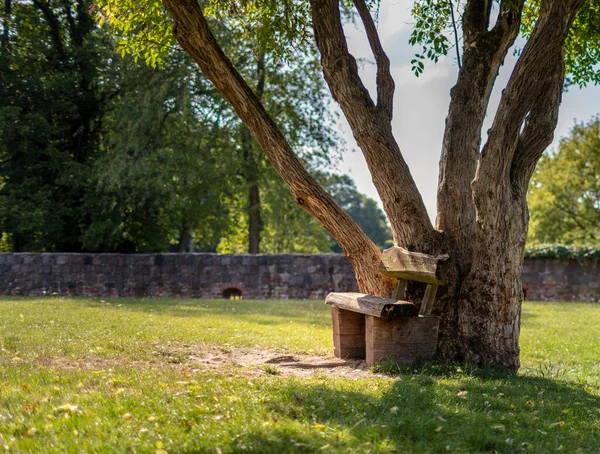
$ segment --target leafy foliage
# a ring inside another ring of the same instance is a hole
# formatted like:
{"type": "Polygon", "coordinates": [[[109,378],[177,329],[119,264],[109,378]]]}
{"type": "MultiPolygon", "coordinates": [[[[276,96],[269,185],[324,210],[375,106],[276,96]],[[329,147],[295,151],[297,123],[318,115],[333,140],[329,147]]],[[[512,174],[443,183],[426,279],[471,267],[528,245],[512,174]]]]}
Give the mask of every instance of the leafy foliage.
{"type": "Polygon", "coordinates": [[[148,252],[167,249],[170,241],[193,229],[198,247],[214,251],[219,240],[221,231],[228,229],[229,220],[227,208],[221,202],[234,187],[229,180],[236,169],[232,167],[230,159],[234,144],[221,114],[223,104],[219,97],[197,77],[189,58],[179,53],[172,53],[158,70],[124,61],[121,70],[121,92],[111,105],[106,118],[107,128],[102,155],[94,162],[95,198],[91,200],[98,208],[93,211],[92,224],[83,237],[83,246],[87,250],[148,252]]]}
{"type": "Polygon", "coordinates": [[[560,140],[557,152],[543,157],[540,161],[529,188],[528,200],[530,209],[530,243],[560,243],[578,245],[600,245],[600,117],[596,117],[587,123],[576,124],[571,131],[569,136],[560,140]]]}
{"type": "Polygon", "coordinates": [[[90,160],[96,155],[100,138],[102,109],[112,87],[99,81],[110,77],[112,62],[106,36],[99,32],[87,11],[90,2],[64,2],[56,8],[45,2],[16,1],[2,11],[5,32],[0,57],[0,173],[2,180],[0,187],[0,218],[1,230],[8,234],[15,250],[55,250],[71,251],[80,249],[79,237],[90,221],[82,209],[82,199],[91,191],[90,160]]]}
{"type": "MultiPolygon", "coordinates": [[[[565,45],[565,56],[567,71],[566,85],[575,84],[582,87],[589,83],[600,84],[600,0],[591,0],[580,10],[571,30],[565,45]]],[[[452,18],[449,0],[415,0],[412,9],[412,15],[416,22],[409,41],[411,45],[420,45],[422,49],[411,62],[413,71],[418,77],[424,70],[424,60],[437,62],[441,56],[446,56],[448,52],[455,44],[452,35],[452,18]]],[[[526,39],[531,35],[539,14],[540,0],[526,0],[524,8],[521,29],[521,36],[526,39]]],[[[459,19],[462,15],[466,2],[451,0],[459,19]]],[[[498,8],[496,1],[493,8],[498,8]]]]}
{"type": "Polygon", "coordinates": [[[415,0],[411,13],[416,21],[413,31],[409,40],[409,44],[413,45],[419,45],[423,48],[421,53],[415,54],[415,58],[411,62],[412,70],[418,78],[424,71],[424,60],[427,59],[437,64],[440,57],[447,55],[448,51],[452,45],[449,36],[450,29],[452,22],[450,3],[448,1],[428,0],[415,0]]]}
{"type": "Polygon", "coordinates": [[[600,247],[581,247],[569,245],[553,244],[539,244],[537,245],[529,245],[526,249],[525,254],[525,258],[536,259],[549,259],[582,261],[591,260],[596,263],[600,262],[600,247]]]}
{"type": "MultiPolygon", "coordinates": [[[[600,84],[600,0],[590,0],[579,12],[565,43],[565,58],[567,70],[567,78],[565,84],[569,86],[574,84],[584,88],[588,83],[600,84]]],[[[522,33],[524,37],[528,38],[533,30],[537,16],[539,12],[540,0],[529,0],[524,5],[522,33]]]]}

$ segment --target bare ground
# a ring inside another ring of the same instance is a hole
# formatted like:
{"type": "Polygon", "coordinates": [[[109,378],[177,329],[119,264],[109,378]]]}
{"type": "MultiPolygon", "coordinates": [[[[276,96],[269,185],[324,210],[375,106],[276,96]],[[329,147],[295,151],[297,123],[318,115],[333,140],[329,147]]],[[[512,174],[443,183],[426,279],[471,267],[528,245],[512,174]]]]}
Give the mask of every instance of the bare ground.
{"type": "Polygon", "coordinates": [[[206,371],[219,372],[226,372],[255,377],[265,375],[288,377],[307,377],[322,376],[330,378],[343,378],[354,379],[380,377],[386,376],[372,373],[363,360],[347,360],[331,357],[293,353],[281,350],[227,346],[217,347],[213,346],[168,344],[169,345],[155,345],[151,360],[130,360],[126,358],[107,358],[91,355],[73,358],[55,357],[38,358],[37,363],[42,366],[59,369],[80,370],[100,370],[126,366],[141,368],[152,368],[161,367],[187,371],[194,373],[206,371]]]}

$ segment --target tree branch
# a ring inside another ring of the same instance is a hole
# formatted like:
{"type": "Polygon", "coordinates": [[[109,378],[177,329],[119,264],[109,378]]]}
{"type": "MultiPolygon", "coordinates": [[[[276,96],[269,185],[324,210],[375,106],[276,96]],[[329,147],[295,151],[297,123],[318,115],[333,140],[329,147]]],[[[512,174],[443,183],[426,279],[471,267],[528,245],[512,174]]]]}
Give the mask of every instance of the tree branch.
{"type": "Polygon", "coordinates": [[[550,144],[554,137],[554,133],[558,120],[559,108],[562,97],[565,73],[564,58],[562,53],[558,53],[545,81],[541,82],[541,92],[545,94],[537,98],[526,118],[523,130],[519,136],[511,169],[511,179],[515,188],[525,194],[537,163],[544,151],[550,144]]]}
{"type": "Polygon", "coordinates": [[[353,0],[358,11],[366,31],[370,46],[376,61],[377,69],[376,83],[377,87],[377,105],[386,113],[390,120],[393,118],[393,103],[395,84],[390,72],[390,61],[382,46],[374,21],[364,0],[353,0]]]}
{"type": "Polygon", "coordinates": [[[457,83],[451,90],[451,101],[446,123],[441,154],[438,193],[437,228],[448,233],[454,240],[459,263],[465,268],[460,271],[466,275],[471,263],[476,214],[471,191],[471,183],[475,175],[480,153],[481,131],[494,84],[497,78],[499,69],[516,38],[520,27],[523,0],[513,3],[513,10],[501,12],[495,27],[488,32],[487,27],[489,19],[489,2],[472,0],[467,3],[467,10],[463,18],[463,28],[465,36],[462,67],[459,72],[457,83]]]}
{"type": "Polygon", "coordinates": [[[478,36],[484,33],[488,30],[493,0],[468,0],[465,9],[463,16],[463,33],[465,45],[465,48],[469,47],[473,42],[477,41],[478,36]]]}
{"type": "Polygon", "coordinates": [[[393,283],[378,272],[378,266],[381,252],[365,234],[351,217],[341,209],[331,197],[306,170],[295,155],[291,147],[275,123],[250,87],[234,67],[219,45],[210,29],[197,0],[163,0],[164,4],[175,20],[174,33],[179,43],[192,57],[204,73],[231,104],[240,118],[247,126],[259,143],[276,171],[289,186],[298,204],[321,222],[339,243],[356,272],[359,286],[363,291],[377,295],[386,294],[391,291],[393,283]]]}
{"type": "MultiPolygon", "coordinates": [[[[513,160],[521,138],[521,128],[528,114],[534,109],[549,116],[549,123],[543,129],[552,124],[552,102],[557,104],[553,107],[557,110],[560,97],[556,93],[557,88],[555,79],[562,79],[563,75],[562,67],[563,61],[564,43],[576,14],[586,0],[546,0],[541,3],[539,17],[532,34],[515,66],[506,88],[503,93],[497,113],[488,135],[488,140],[483,150],[474,182],[474,189],[479,185],[482,191],[493,193],[503,187],[510,177],[513,169],[513,160]],[[540,106],[540,98],[548,96],[547,90],[551,90],[553,95],[545,107],[540,106]]],[[[527,135],[538,134],[527,131],[527,135]]],[[[523,169],[530,167],[524,163],[523,169]]],[[[513,176],[518,180],[522,178],[513,176]]]]}
{"type": "Polygon", "coordinates": [[[41,11],[49,27],[52,40],[60,61],[64,62],[66,58],[66,54],[64,48],[60,34],[60,27],[58,19],[52,10],[48,1],[46,0],[32,0],[33,4],[41,11]]]}
{"type": "Polygon", "coordinates": [[[436,233],[431,224],[422,199],[393,135],[389,116],[374,104],[358,73],[358,68],[355,58],[349,53],[342,25],[338,0],[311,0],[312,16],[316,42],[320,52],[325,79],[334,98],[339,104],[352,130],[358,145],[362,151],[390,222],[396,243],[413,250],[429,253],[439,253],[432,249],[436,233]]]}

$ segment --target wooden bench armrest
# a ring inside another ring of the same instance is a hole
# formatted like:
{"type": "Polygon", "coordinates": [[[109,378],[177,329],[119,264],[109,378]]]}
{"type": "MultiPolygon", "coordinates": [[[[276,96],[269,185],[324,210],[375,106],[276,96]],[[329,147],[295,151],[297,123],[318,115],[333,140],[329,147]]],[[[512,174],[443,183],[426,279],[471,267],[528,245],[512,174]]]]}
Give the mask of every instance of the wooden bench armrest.
{"type": "Polygon", "coordinates": [[[385,319],[390,319],[396,317],[416,317],[420,314],[418,308],[413,302],[400,301],[368,295],[360,293],[331,293],[325,298],[325,303],[330,306],[340,309],[372,316],[385,319]]]}

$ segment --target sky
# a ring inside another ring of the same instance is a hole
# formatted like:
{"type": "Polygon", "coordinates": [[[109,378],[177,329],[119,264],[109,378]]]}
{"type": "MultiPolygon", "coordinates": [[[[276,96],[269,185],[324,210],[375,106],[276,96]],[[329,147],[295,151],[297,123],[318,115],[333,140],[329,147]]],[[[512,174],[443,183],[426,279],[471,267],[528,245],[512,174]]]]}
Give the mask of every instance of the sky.
{"type": "MultiPolygon", "coordinates": [[[[412,73],[410,61],[421,48],[408,45],[408,40],[413,27],[410,10],[413,0],[382,1],[379,14],[378,27],[381,40],[391,62],[391,70],[396,84],[394,108],[393,130],[404,157],[420,190],[431,219],[435,219],[439,159],[446,115],[448,110],[451,89],[456,80],[458,72],[454,49],[451,49],[451,56],[441,59],[437,64],[426,62],[425,73],[418,78],[412,73]]],[[[554,141],[546,152],[555,148],[560,137],[567,135],[575,122],[587,121],[600,112],[600,87],[591,86],[583,89],[572,87],[564,94],[554,141]]],[[[341,133],[348,146],[338,169],[342,173],[348,173],[355,181],[359,190],[380,202],[364,159],[352,136],[350,129],[342,115],[341,133]]],[[[345,30],[351,52],[356,58],[365,60],[360,69],[363,81],[373,95],[375,88],[375,78],[376,70],[364,31],[358,25],[346,25],[345,30]]],[[[516,59],[510,50],[496,82],[483,131],[488,131],[500,98],[501,90],[505,87],[516,59]]]]}

